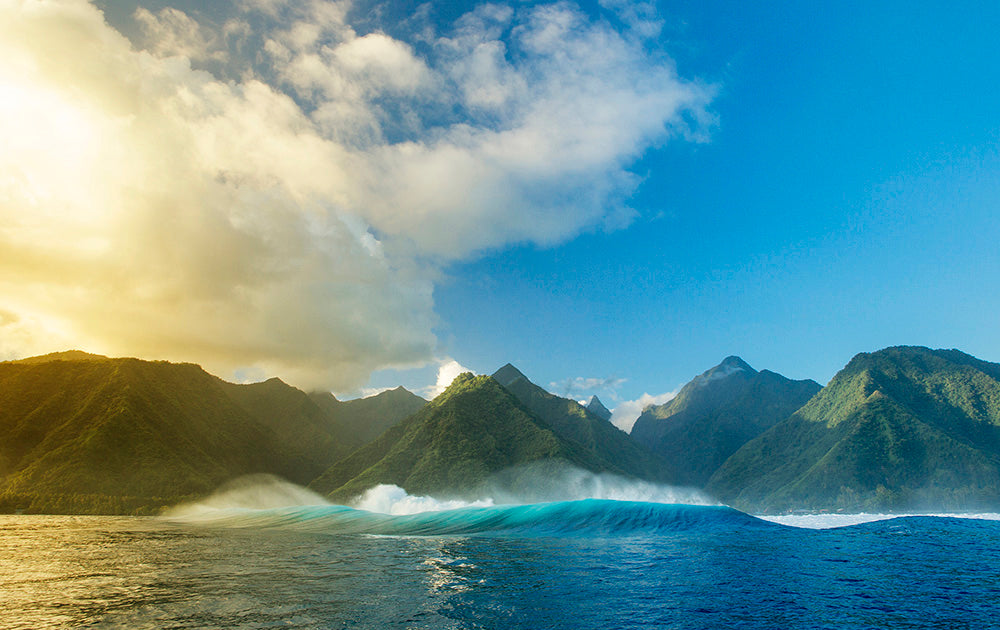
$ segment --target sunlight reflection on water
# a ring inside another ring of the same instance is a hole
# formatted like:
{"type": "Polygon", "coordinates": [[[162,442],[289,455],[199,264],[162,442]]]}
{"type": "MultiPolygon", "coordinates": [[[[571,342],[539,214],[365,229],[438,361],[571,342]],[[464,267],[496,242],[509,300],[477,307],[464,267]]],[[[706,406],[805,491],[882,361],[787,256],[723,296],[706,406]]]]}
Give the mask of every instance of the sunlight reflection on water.
{"type": "Polygon", "coordinates": [[[1000,526],[997,522],[924,517],[821,530],[770,527],[694,528],[654,535],[600,536],[383,536],[304,532],[287,529],[225,529],[184,525],[151,518],[100,517],[0,516],[0,628],[34,630],[44,628],[486,628],[679,628],[737,627],[748,628],[994,627],[1000,611],[1000,526]]]}

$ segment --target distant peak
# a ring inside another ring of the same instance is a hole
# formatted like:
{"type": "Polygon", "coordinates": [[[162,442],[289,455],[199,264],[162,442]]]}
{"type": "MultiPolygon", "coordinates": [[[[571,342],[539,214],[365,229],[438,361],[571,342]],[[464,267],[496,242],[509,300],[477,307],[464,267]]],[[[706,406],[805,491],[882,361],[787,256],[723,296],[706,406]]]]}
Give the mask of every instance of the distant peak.
{"type": "Polygon", "coordinates": [[[401,385],[393,389],[381,393],[380,395],[390,396],[394,398],[421,398],[401,385]]]}
{"type": "Polygon", "coordinates": [[[518,369],[508,362],[491,376],[495,380],[503,386],[506,387],[520,379],[528,379],[518,369]]]}
{"type": "Polygon", "coordinates": [[[585,407],[589,412],[604,420],[610,420],[612,414],[600,400],[597,395],[592,395],[589,401],[585,407]]]}
{"type": "Polygon", "coordinates": [[[726,368],[746,371],[752,373],[756,371],[740,357],[735,355],[732,355],[727,357],[718,365],[716,369],[721,368],[726,368]]]}
{"type": "Polygon", "coordinates": [[[711,382],[723,379],[738,373],[744,373],[748,375],[753,375],[757,373],[753,368],[739,357],[734,355],[725,358],[721,363],[695,378],[695,382],[700,385],[705,385],[711,382]]]}

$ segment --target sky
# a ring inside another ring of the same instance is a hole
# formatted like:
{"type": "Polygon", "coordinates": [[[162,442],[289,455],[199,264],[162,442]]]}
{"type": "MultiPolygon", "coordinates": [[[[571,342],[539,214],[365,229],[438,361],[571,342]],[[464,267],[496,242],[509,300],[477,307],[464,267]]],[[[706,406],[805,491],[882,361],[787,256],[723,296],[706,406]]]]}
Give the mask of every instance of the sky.
{"type": "Polygon", "coordinates": [[[246,381],[275,375],[295,385],[353,397],[400,384],[430,397],[462,370],[491,373],[508,361],[553,393],[582,399],[597,393],[624,426],[643,404],[665,401],[688,380],[734,354],[756,367],[825,383],[857,353],[904,343],[958,349],[1000,362],[1000,201],[1000,54],[1000,5],[994,2],[931,3],[645,2],[601,1],[495,3],[242,0],[231,2],[102,0],[0,0],[0,360],[74,348],[110,355],[197,362],[223,378],[246,381]]]}

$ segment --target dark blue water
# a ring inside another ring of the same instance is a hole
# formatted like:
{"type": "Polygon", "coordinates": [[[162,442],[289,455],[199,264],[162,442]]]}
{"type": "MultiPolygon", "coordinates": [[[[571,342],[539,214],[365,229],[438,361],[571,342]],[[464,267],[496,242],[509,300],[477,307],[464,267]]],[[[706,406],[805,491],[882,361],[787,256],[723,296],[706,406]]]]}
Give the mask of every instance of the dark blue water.
{"type": "Polygon", "coordinates": [[[336,506],[256,511],[228,511],[194,523],[145,518],[0,516],[0,628],[10,628],[828,628],[1000,628],[1000,522],[940,517],[906,517],[826,530],[801,529],[762,521],[728,508],[588,500],[532,506],[473,508],[407,516],[378,515],[336,506]]]}

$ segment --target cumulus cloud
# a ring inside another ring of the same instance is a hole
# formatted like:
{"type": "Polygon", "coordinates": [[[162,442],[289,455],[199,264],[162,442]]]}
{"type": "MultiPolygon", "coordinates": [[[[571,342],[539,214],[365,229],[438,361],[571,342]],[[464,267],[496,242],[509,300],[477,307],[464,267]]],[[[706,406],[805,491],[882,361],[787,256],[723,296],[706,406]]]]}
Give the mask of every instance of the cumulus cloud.
{"type": "Polygon", "coordinates": [[[453,359],[444,359],[439,361],[439,367],[435,384],[419,392],[428,399],[432,399],[442,393],[454,380],[458,376],[463,373],[472,371],[459,363],[453,359]]]}
{"type": "Polygon", "coordinates": [[[679,390],[676,391],[653,395],[645,393],[637,399],[628,401],[619,402],[612,411],[611,423],[626,432],[631,432],[636,421],[642,413],[645,408],[654,405],[661,405],[669,401],[675,397],[679,390]]]}
{"type": "Polygon", "coordinates": [[[589,18],[571,4],[481,8],[419,40],[403,41],[374,28],[362,33],[348,22],[349,2],[245,0],[222,22],[208,22],[173,8],[134,12],[142,35],[133,42],[109,26],[100,11],[86,0],[0,1],[0,267],[0,330],[9,331],[0,347],[8,355],[50,350],[65,338],[96,352],[198,361],[221,375],[253,368],[306,387],[357,388],[373,369],[427,363],[435,354],[433,287],[443,265],[516,242],[554,243],[594,227],[623,225],[632,214],[626,202],[637,181],[627,168],[642,152],[676,135],[693,136],[688,121],[703,118],[712,89],[677,77],[670,60],[626,32],[589,18]]]}

